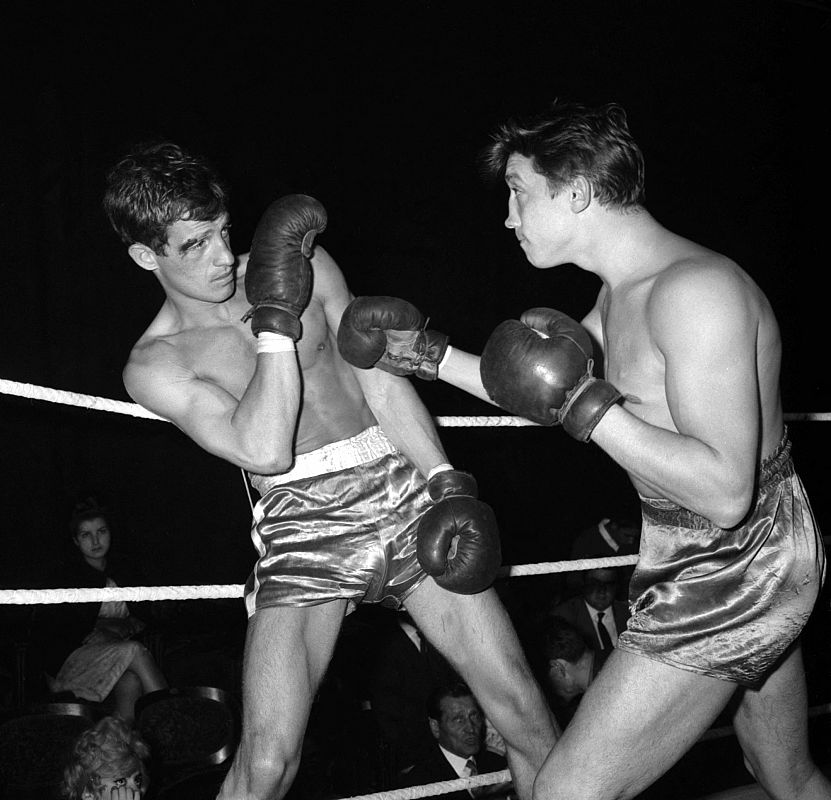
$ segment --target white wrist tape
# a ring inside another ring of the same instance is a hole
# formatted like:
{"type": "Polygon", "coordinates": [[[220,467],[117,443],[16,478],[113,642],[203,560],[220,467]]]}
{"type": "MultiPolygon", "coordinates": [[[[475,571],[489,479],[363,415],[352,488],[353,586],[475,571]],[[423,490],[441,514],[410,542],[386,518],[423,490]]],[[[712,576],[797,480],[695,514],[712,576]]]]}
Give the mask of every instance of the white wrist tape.
{"type": "Polygon", "coordinates": [[[257,353],[269,353],[292,352],[296,350],[295,342],[291,337],[268,331],[261,331],[257,338],[257,353]]]}
{"type": "Polygon", "coordinates": [[[453,466],[448,463],[441,463],[430,470],[428,477],[428,481],[438,473],[446,471],[453,470],[453,466]]]}
{"type": "Polygon", "coordinates": [[[447,361],[453,349],[453,346],[448,345],[442,358],[439,363],[437,367],[437,373],[440,371],[447,361]]]}

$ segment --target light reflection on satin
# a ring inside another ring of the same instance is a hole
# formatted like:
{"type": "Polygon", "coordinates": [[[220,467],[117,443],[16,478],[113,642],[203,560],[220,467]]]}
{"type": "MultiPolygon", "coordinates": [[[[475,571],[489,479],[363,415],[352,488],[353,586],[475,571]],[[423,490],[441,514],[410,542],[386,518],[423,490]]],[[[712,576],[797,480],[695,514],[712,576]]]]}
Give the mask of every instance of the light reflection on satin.
{"type": "Polygon", "coordinates": [[[639,562],[630,582],[631,620],[618,642],[618,648],[689,670],[755,688],[804,628],[824,580],[825,558],[821,537],[801,480],[794,470],[787,433],[774,454],[761,465],[756,506],[743,525],[730,530],[720,529],[704,518],[663,499],[642,498],[643,522],[639,562]]]}

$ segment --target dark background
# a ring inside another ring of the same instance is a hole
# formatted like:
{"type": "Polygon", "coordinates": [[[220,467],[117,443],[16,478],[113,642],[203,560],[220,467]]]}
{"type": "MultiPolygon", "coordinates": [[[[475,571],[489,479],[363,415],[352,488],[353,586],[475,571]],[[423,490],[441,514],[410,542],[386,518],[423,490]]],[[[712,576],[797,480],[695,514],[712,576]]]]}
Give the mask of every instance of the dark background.
{"type": "MultiPolygon", "coordinates": [[[[120,375],[129,350],[162,303],[158,282],[135,267],[104,219],[99,205],[104,171],[134,140],[162,135],[209,156],[233,187],[234,251],[246,252],[259,214],[269,201],[286,192],[312,193],[327,206],[330,226],[320,241],[338,260],[355,293],[402,295],[420,306],[456,345],[478,352],[495,324],[533,305],[553,305],[577,317],[588,309],[598,288],[596,278],[570,266],[544,271],[533,270],[504,227],[506,191],[480,180],[476,159],[491,130],[507,116],[538,110],[554,98],[622,103],[646,156],[648,209],[670,228],[736,259],[766,290],[780,319],[784,341],[783,390],[786,411],[831,411],[826,352],[829,29],[829,2],[605,2],[574,0],[533,4],[425,3],[125,2],[5,6],[2,123],[3,310],[0,316],[0,378],[128,401],[120,375]]],[[[75,495],[92,491],[119,512],[119,548],[134,551],[153,583],[243,583],[252,564],[248,501],[239,470],[203,452],[169,424],[0,395],[3,513],[2,586],[34,587],[65,541],[67,512],[75,495]]],[[[506,564],[563,558],[573,533],[603,515],[636,512],[635,496],[619,469],[593,445],[578,445],[556,428],[444,428],[443,439],[455,465],[474,471],[501,524],[506,564]]],[[[797,461],[823,525],[829,516],[826,422],[792,424],[797,461]]],[[[490,407],[442,384],[417,383],[419,393],[436,416],[494,413],[490,407]]]]}

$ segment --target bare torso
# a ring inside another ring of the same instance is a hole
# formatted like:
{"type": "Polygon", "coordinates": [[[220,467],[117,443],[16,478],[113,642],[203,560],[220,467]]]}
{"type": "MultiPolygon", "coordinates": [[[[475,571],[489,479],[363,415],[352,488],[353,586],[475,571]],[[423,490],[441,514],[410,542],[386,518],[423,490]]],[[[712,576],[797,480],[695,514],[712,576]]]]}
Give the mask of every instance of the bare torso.
{"type": "MultiPolygon", "coordinates": [[[[656,266],[642,270],[633,269],[631,279],[621,281],[612,287],[604,283],[594,308],[583,322],[603,348],[605,377],[627,396],[623,407],[646,423],[674,432],[687,433],[677,423],[684,397],[669,399],[677,389],[667,375],[667,356],[661,345],[661,335],[656,329],[654,305],[666,302],[668,294],[685,292],[684,273],[695,274],[692,281],[717,279],[731,289],[712,302],[727,305],[718,311],[745,318],[746,357],[748,376],[756,385],[760,423],[759,459],[763,458],[774,450],[782,436],[783,417],[779,391],[781,344],[778,326],[769,302],[756,284],[733,261],[672,234],[665,239],[665,247],[648,255],[656,266]]],[[[711,322],[712,303],[702,308],[690,308],[689,313],[695,316],[694,324],[705,326],[711,322]]],[[[661,492],[631,476],[637,491],[648,496],[660,496],[661,492]]],[[[716,414],[722,397],[709,398],[716,414]]],[[[756,425],[756,419],[737,419],[737,424],[756,425]]],[[[684,296],[677,296],[679,307],[685,307],[684,296]]],[[[690,353],[695,349],[695,341],[690,343],[690,353]]],[[[732,343],[725,341],[723,346],[728,349],[732,343]]],[[[684,350],[676,357],[684,359],[684,350]]]]}
{"type": "MultiPolygon", "coordinates": [[[[129,375],[137,374],[133,382],[143,382],[138,395],[143,405],[153,407],[154,382],[146,380],[148,376],[164,374],[170,391],[176,391],[176,381],[199,381],[224,391],[238,402],[243,396],[253,376],[256,364],[256,339],[251,333],[249,324],[240,321],[248,307],[240,276],[234,296],[220,305],[197,326],[184,325],[177,310],[168,299],[133,350],[125,377],[130,393],[135,395],[138,387],[130,385],[129,375]],[[131,374],[130,366],[141,368],[131,374]]],[[[331,442],[352,436],[375,422],[352,370],[341,358],[337,350],[336,333],[324,307],[326,300],[316,290],[301,318],[303,334],[297,345],[297,354],[302,374],[302,397],[295,439],[295,454],[308,452],[331,442]]]]}

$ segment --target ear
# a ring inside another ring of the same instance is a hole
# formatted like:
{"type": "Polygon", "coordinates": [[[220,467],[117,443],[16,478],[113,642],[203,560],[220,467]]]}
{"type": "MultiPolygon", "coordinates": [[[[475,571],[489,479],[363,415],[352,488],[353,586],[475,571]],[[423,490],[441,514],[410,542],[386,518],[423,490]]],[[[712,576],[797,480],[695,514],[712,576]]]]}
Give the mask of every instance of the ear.
{"type": "Polygon", "coordinates": [[[549,660],[548,665],[549,673],[553,673],[554,676],[560,678],[564,677],[566,672],[564,659],[557,658],[549,660]]]}
{"type": "Polygon", "coordinates": [[[592,187],[589,181],[583,175],[577,175],[570,183],[568,187],[571,210],[577,213],[581,213],[589,206],[592,199],[592,187]]]}
{"type": "Polygon", "coordinates": [[[428,721],[431,732],[435,739],[438,740],[440,734],[438,721],[428,717],[428,721]]]}
{"type": "Polygon", "coordinates": [[[153,271],[157,269],[158,265],[156,255],[150,247],[140,243],[134,243],[128,247],[128,253],[138,266],[147,271],[153,271]]]}

